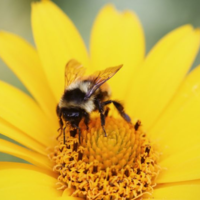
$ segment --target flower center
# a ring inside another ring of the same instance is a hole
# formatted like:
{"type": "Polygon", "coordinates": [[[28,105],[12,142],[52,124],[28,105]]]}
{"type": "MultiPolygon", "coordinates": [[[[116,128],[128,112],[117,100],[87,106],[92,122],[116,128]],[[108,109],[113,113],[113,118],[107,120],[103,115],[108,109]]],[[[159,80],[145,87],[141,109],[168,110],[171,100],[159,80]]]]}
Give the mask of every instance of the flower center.
{"type": "Polygon", "coordinates": [[[97,118],[92,119],[87,131],[83,123],[80,124],[81,130],[81,143],[79,146],[78,137],[70,137],[69,131],[66,131],[66,145],[63,144],[62,140],[60,140],[58,145],[54,148],[54,153],[52,153],[51,157],[55,164],[54,170],[59,173],[58,180],[61,186],[60,189],[70,188],[74,189],[73,196],[85,197],[87,199],[116,199],[120,198],[127,199],[134,199],[146,193],[151,193],[152,189],[155,185],[155,179],[159,172],[160,168],[157,162],[158,158],[158,154],[153,147],[147,138],[145,133],[142,129],[138,121],[135,125],[129,124],[122,119],[117,119],[109,117],[106,120],[106,124],[105,128],[107,135],[105,138],[101,125],[100,120],[97,118]]]}

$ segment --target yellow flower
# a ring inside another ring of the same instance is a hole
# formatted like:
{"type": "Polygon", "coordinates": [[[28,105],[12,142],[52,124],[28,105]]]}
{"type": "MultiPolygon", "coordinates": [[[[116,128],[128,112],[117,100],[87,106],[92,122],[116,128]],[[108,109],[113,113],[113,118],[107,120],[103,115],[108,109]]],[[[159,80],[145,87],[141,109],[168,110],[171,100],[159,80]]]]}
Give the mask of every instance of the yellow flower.
{"type": "MultiPolygon", "coordinates": [[[[85,46],[78,32],[68,17],[55,5],[50,0],[32,4],[32,23],[33,33],[36,45],[36,49],[22,39],[15,35],[5,32],[0,32],[0,56],[25,85],[32,95],[30,97],[7,83],[0,81],[0,132],[25,146],[19,146],[2,139],[0,141],[0,151],[19,157],[33,164],[1,162],[0,167],[0,198],[4,200],[9,199],[49,199],[79,199],[70,195],[73,193],[83,198],[94,199],[94,191],[85,192],[83,185],[77,187],[78,182],[69,181],[69,174],[81,179],[84,175],[86,183],[93,182],[94,172],[86,173],[82,176],[76,175],[81,172],[72,173],[73,167],[69,168],[70,172],[64,174],[65,164],[72,164],[72,160],[68,160],[69,151],[71,147],[75,148],[73,141],[68,141],[69,148],[64,145],[62,149],[56,141],[58,121],[55,111],[56,105],[60,98],[63,91],[64,79],[64,66],[72,57],[88,67],[88,73],[108,67],[123,64],[123,68],[109,81],[113,95],[113,99],[118,99],[124,101],[125,108],[134,123],[140,118],[142,126],[137,130],[121,120],[108,117],[107,122],[107,132],[113,137],[117,137],[118,141],[126,140],[118,158],[119,171],[113,172],[116,179],[123,173],[135,188],[120,182],[107,183],[109,171],[113,167],[110,160],[106,160],[106,156],[110,155],[115,163],[115,157],[112,153],[119,150],[119,145],[115,148],[114,139],[102,137],[101,144],[96,144],[95,136],[101,134],[99,122],[91,119],[89,132],[83,129],[84,144],[88,146],[88,160],[80,164],[93,166],[93,170],[98,171],[98,167],[102,165],[102,169],[98,175],[97,183],[105,183],[108,190],[104,190],[106,199],[110,198],[108,193],[110,187],[118,187],[115,197],[127,199],[131,193],[131,199],[137,197],[143,199],[199,199],[200,195],[200,131],[200,66],[187,76],[186,75],[199,49],[200,37],[200,30],[195,30],[188,24],[173,31],[159,41],[145,58],[144,36],[140,23],[136,15],[128,10],[120,14],[110,5],[104,7],[99,14],[92,29],[90,52],[90,56],[88,56],[85,46]],[[141,155],[146,156],[134,164],[135,168],[131,168],[130,159],[128,165],[124,160],[129,152],[135,155],[134,159],[141,155]],[[107,178],[102,182],[98,182],[108,171],[107,178]],[[61,180],[64,190],[57,190],[61,180]],[[97,168],[94,167],[96,161],[92,163],[90,159],[97,159],[97,168]],[[64,159],[63,167],[57,163],[64,159]],[[135,178],[129,179],[132,173],[135,178]],[[145,170],[140,173],[136,169],[145,170]],[[52,152],[51,146],[56,146],[52,152]],[[138,145],[140,149],[133,149],[138,145]],[[139,185],[134,185],[136,180],[139,185]],[[65,184],[65,176],[68,182],[65,184]],[[100,150],[95,147],[99,145],[100,150]],[[107,153],[107,146],[110,151],[107,153]],[[150,159],[148,164],[146,159],[150,159]],[[151,149],[147,148],[149,144],[151,149]]],[[[70,155],[75,159],[77,155],[72,151],[70,155]]]]}

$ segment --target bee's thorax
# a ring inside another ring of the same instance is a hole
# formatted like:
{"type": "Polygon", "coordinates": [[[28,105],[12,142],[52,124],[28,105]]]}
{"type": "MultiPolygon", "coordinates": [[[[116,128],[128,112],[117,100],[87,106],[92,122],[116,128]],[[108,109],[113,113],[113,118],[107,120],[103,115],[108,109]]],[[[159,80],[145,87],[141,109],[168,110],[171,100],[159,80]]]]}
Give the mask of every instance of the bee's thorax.
{"type": "Polygon", "coordinates": [[[86,95],[89,89],[90,89],[91,81],[87,80],[82,80],[84,81],[78,81],[74,82],[66,88],[64,93],[59,103],[59,107],[62,108],[78,108],[76,107],[83,109],[87,112],[90,113],[95,110],[96,110],[95,99],[99,98],[102,100],[107,99],[105,98],[109,95],[106,92],[101,90],[101,88],[97,89],[90,97],[91,98],[84,98],[86,95]]]}

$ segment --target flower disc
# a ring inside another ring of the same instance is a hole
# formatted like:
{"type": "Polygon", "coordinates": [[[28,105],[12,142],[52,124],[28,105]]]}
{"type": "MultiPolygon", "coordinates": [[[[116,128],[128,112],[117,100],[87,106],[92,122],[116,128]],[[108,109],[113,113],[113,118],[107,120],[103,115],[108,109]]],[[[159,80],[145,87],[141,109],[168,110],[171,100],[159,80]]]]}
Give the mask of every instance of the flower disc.
{"type": "Polygon", "coordinates": [[[78,133],[75,137],[71,137],[69,131],[66,131],[66,145],[60,138],[59,143],[55,148],[51,157],[55,164],[54,170],[59,173],[58,179],[60,187],[60,189],[73,188],[75,196],[87,197],[87,199],[109,199],[114,198],[133,199],[146,193],[150,193],[155,185],[155,181],[160,169],[157,163],[158,158],[158,154],[153,147],[147,138],[145,133],[138,122],[135,125],[129,124],[122,119],[117,119],[109,117],[106,120],[106,124],[105,129],[107,134],[106,138],[102,129],[100,121],[98,118],[91,119],[88,131],[83,123],[81,123],[81,141],[80,145],[78,139],[78,133]]]}

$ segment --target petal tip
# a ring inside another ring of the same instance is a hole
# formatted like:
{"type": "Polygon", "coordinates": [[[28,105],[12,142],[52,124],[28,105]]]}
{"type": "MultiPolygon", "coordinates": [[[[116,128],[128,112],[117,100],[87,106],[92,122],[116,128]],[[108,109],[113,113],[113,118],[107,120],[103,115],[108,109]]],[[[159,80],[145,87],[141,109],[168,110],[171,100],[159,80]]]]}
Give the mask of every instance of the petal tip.
{"type": "Polygon", "coordinates": [[[193,30],[195,28],[190,24],[186,24],[182,26],[181,27],[193,30]]]}
{"type": "Polygon", "coordinates": [[[200,35],[200,27],[199,27],[195,29],[195,33],[198,35],[200,35]]]}
{"type": "Polygon", "coordinates": [[[35,2],[37,1],[33,2],[31,2],[31,7],[42,5],[53,3],[49,0],[42,0],[40,1],[35,2]]]}
{"type": "Polygon", "coordinates": [[[0,30],[0,36],[4,36],[2,35],[9,33],[3,30],[0,30]]]}
{"type": "Polygon", "coordinates": [[[34,8],[35,10],[35,8],[38,4],[40,2],[31,2],[31,8],[32,12],[34,8]]]}
{"type": "Polygon", "coordinates": [[[136,13],[130,10],[124,10],[122,13],[123,17],[127,18],[128,19],[133,19],[139,21],[139,19],[136,13]]]}
{"type": "Polygon", "coordinates": [[[106,4],[105,6],[103,6],[100,12],[117,12],[116,8],[113,4],[109,3],[110,4],[106,4]]]}

